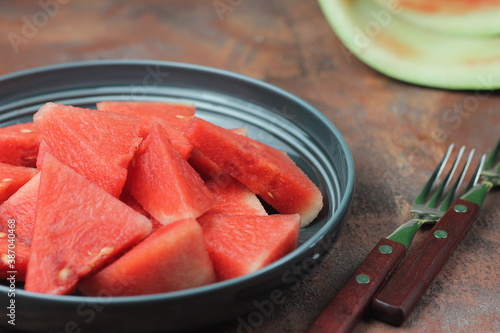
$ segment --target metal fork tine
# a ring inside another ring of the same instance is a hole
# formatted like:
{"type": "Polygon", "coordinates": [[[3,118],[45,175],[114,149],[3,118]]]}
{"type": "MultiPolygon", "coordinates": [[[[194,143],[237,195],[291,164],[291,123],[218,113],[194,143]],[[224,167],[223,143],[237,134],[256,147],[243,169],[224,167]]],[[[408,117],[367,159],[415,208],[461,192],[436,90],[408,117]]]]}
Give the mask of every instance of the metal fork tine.
{"type": "Polygon", "coordinates": [[[425,201],[432,188],[437,180],[441,174],[451,154],[455,144],[451,144],[448,148],[445,154],[440,162],[429,179],[415,199],[414,204],[418,205],[422,205],[425,201]]]}
{"type": "Polygon", "coordinates": [[[445,188],[447,187],[451,180],[457,168],[461,158],[466,147],[462,146],[459,151],[456,157],[452,167],[449,171],[444,180],[441,184],[436,190],[434,194],[429,200],[426,205],[431,208],[436,208],[437,204],[440,200],[443,194],[445,188]]]}
{"type": "Polygon", "coordinates": [[[481,175],[481,171],[482,171],[485,165],[486,158],[486,154],[483,154],[476,169],[467,186],[464,190],[463,193],[467,192],[468,191],[474,186],[477,184],[481,175]]]}
{"type": "Polygon", "coordinates": [[[475,151],[475,149],[472,149],[469,153],[468,157],[460,175],[458,180],[455,185],[454,188],[455,192],[460,187],[464,179],[468,169],[469,168],[473,158],[475,151]]]}
{"type": "Polygon", "coordinates": [[[449,184],[450,183],[455,172],[458,167],[459,164],[465,150],[465,146],[462,146],[459,151],[452,167],[452,169],[449,174],[448,174],[446,179],[444,188],[446,188],[449,184]]]}
{"type": "Polygon", "coordinates": [[[468,169],[471,163],[475,151],[473,148],[470,152],[457,180],[456,181],[448,192],[444,199],[439,207],[439,211],[443,212],[443,213],[449,208],[452,203],[458,188],[460,188],[461,185],[464,179],[468,169]]]}
{"type": "MultiPolygon", "coordinates": [[[[419,226],[429,223],[437,223],[434,228],[413,251],[382,288],[375,297],[371,299],[371,306],[372,314],[389,323],[400,325],[405,321],[414,308],[417,302],[427,289],[453,251],[455,247],[472,225],[488,193],[492,187],[500,185],[500,175],[492,169],[481,170],[486,160],[486,155],[481,156],[477,168],[474,172],[465,192],[457,195],[465,181],[465,174],[471,174],[468,170],[476,167],[472,162],[474,151],[470,152],[465,162],[459,162],[463,151],[461,149],[450,171],[438,189],[445,198],[438,208],[429,206],[429,204],[412,206],[413,224],[407,222],[390,235],[389,240],[400,241],[408,248],[419,226]],[[450,183],[451,187],[445,186],[450,180],[458,163],[460,163],[461,173],[450,183]],[[458,200],[453,200],[455,196],[459,196],[458,200]]],[[[495,156],[500,153],[500,141],[488,159],[491,168],[495,156]]],[[[439,193],[431,198],[432,204],[439,197],[439,193]]]]}

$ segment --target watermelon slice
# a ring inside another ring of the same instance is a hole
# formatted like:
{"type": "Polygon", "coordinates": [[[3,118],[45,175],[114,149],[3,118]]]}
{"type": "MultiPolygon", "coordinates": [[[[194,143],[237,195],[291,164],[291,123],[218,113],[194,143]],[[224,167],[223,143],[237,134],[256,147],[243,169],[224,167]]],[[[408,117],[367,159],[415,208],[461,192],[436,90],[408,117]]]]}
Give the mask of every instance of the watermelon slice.
{"type": "Polygon", "coordinates": [[[126,179],[128,165],[143,137],[146,133],[138,118],[106,112],[61,105],[47,102],[34,116],[34,120],[42,134],[46,150],[84,176],[116,197],[119,197],[126,179]]]}
{"type": "Polygon", "coordinates": [[[93,276],[79,283],[79,289],[83,294],[91,296],[119,296],[152,294],[192,288],[216,282],[215,274],[203,238],[201,227],[194,219],[187,219],[174,222],[161,228],[120,258],[93,276]]]}
{"type": "Polygon", "coordinates": [[[196,218],[215,205],[216,198],[208,189],[201,178],[177,150],[173,149],[166,132],[160,124],[154,123],[149,135],[140,146],[135,159],[130,166],[127,188],[135,199],[155,218],[164,225],[184,218],[196,218]]]}
{"type": "Polygon", "coordinates": [[[120,197],[120,200],[138,212],[145,216],[149,218],[152,224],[152,231],[155,231],[159,229],[164,226],[159,221],[154,218],[144,209],[140,203],[138,203],[136,199],[131,195],[129,191],[125,188],[122,193],[120,197]]]}
{"type": "Polygon", "coordinates": [[[140,118],[148,128],[155,122],[161,124],[168,134],[174,149],[178,150],[185,159],[187,159],[193,146],[187,139],[182,136],[190,120],[194,117],[195,111],[195,106],[190,104],[171,103],[161,102],[137,101],[124,101],[120,102],[114,101],[104,101],[97,104],[97,109],[99,110],[134,116],[140,118]]]}
{"type": "Polygon", "coordinates": [[[212,215],[222,214],[225,215],[267,215],[267,212],[256,195],[240,182],[223,171],[218,165],[213,162],[195,147],[192,151],[189,162],[200,174],[206,181],[207,187],[214,193],[217,198],[217,202],[215,206],[198,218],[198,221],[205,219],[210,219],[212,215]]]}
{"type": "Polygon", "coordinates": [[[194,118],[185,132],[185,136],[204,154],[230,175],[237,179],[282,214],[292,214],[297,213],[301,215],[301,226],[306,226],[317,216],[323,205],[322,194],[316,186],[300,168],[283,152],[263,144],[250,138],[240,135],[199,118],[194,118]]]}
{"type": "Polygon", "coordinates": [[[36,169],[21,166],[17,166],[3,163],[0,163],[0,204],[6,200],[18,190],[22,186],[33,177],[37,173],[36,169]]]}
{"type": "MultiPolygon", "coordinates": [[[[216,178],[220,176],[225,173],[217,164],[212,161],[199,150],[194,146],[188,160],[190,164],[202,177],[205,180],[216,178]]],[[[237,134],[245,136],[247,135],[247,131],[246,127],[241,127],[230,130],[237,134]]]]}
{"type": "Polygon", "coordinates": [[[40,141],[40,133],[33,122],[28,122],[30,123],[18,124],[0,128],[0,163],[4,163],[30,167],[34,167],[36,163],[36,158],[40,141]]]}
{"type": "Polygon", "coordinates": [[[44,155],[48,152],[50,153],[51,152],[50,149],[47,144],[43,139],[41,139],[39,147],[38,154],[36,160],[36,168],[41,169],[43,164],[43,159],[44,155]]]}
{"type": "Polygon", "coordinates": [[[31,242],[35,217],[36,205],[40,180],[40,173],[38,173],[32,178],[7,200],[0,206],[0,232],[8,232],[8,221],[14,219],[16,228],[15,227],[16,238],[29,245],[31,242]]]}
{"type": "Polygon", "coordinates": [[[13,276],[15,281],[25,281],[27,265],[30,257],[30,246],[18,239],[15,239],[14,243],[9,242],[8,232],[0,232],[0,279],[7,279],[13,276]],[[12,250],[9,252],[9,247],[12,250]]]}
{"type": "Polygon", "coordinates": [[[207,186],[217,197],[217,202],[215,206],[198,218],[198,220],[203,219],[210,218],[210,216],[219,214],[226,215],[268,215],[262,204],[255,194],[237,180],[225,173],[213,179],[206,181],[207,186]]]}
{"type": "Polygon", "coordinates": [[[198,149],[199,148],[194,147],[191,152],[190,156],[188,160],[189,164],[199,173],[202,179],[206,180],[211,179],[225,173],[217,164],[212,161],[198,149]]]}
{"type": "Polygon", "coordinates": [[[97,270],[111,259],[127,250],[151,233],[151,223],[146,217],[129,207],[49,154],[45,154],[41,176],[34,229],[31,248],[31,255],[27,269],[25,289],[29,291],[53,294],[66,294],[74,289],[79,279],[97,270]]]}
{"type": "Polygon", "coordinates": [[[139,204],[135,198],[131,195],[129,191],[125,188],[122,193],[120,197],[120,200],[136,211],[149,218],[150,218],[150,214],[143,208],[141,204],[139,204]]]}
{"type": "Polygon", "coordinates": [[[206,219],[199,221],[202,227],[208,251],[212,260],[218,279],[224,280],[233,278],[254,272],[262,268],[294,250],[297,246],[300,223],[300,218],[298,214],[286,215],[275,214],[266,216],[243,216],[213,215],[211,219],[206,219]]]}

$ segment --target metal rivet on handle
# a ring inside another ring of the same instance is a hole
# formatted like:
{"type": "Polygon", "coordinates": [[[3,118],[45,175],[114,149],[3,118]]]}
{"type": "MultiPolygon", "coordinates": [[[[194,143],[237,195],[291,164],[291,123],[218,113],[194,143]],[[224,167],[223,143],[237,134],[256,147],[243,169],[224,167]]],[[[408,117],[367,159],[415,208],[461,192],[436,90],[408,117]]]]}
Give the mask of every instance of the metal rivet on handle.
{"type": "Polygon", "coordinates": [[[389,254],[393,252],[393,248],[389,245],[381,245],[379,248],[379,252],[383,253],[384,254],[389,254]]]}
{"type": "Polygon", "coordinates": [[[454,211],[460,213],[468,212],[467,211],[467,206],[460,204],[454,206],[454,211]]]}
{"type": "Polygon", "coordinates": [[[366,284],[370,282],[370,277],[368,275],[362,274],[360,274],[356,276],[356,281],[361,284],[366,284]]]}
{"type": "Polygon", "coordinates": [[[434,232],[434,236],[437,238],[445,238],[449,235],[448,234],[446,231],[442,230],[437,230],[434,232]]]}

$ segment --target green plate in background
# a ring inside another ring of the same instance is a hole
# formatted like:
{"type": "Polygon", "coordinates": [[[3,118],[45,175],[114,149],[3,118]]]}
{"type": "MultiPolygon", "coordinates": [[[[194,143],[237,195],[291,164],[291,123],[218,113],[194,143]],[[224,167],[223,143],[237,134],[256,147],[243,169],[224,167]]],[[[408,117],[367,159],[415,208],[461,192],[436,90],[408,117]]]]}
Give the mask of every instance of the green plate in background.
{"type": "Polygon", "coordinates": [[[468,36],[446,33],[417,25],[408,20],[403,8],[383,6],[373,0],[318,0],[321,7],[328,21],[339,38],[349,51],[369,66],[392,78],[419,85],[449,89],[492,90],[500,88],[500,36],[468,36]]]}

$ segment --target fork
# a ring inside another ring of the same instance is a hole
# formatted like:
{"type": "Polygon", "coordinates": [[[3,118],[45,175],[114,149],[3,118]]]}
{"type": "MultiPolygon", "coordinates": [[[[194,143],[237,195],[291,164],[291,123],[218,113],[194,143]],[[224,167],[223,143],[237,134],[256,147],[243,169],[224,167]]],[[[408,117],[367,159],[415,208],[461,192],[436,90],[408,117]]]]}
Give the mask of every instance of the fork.
{"type": "MultiPolygon", "coordinates": [[[[399,227],[386,238],[382,238],[375,246],[344,286],[309,328],[308,333],[331,332],[350,332],[368,307],[373,297],[388,278],[407,250],[419,228],[425,224],[437,222],[445,213],[452,203],[464,179],[473,157],[474,149],[470,152],[462,168],[457,180],[451,185],[451,181],[461,161],[465,148],[461,148],[444,179],[437,184],[441,174],[445,168],[450,157],[454,146],[450,145],[442,159],[414,201],[411,211],[413,218],[399,227]]],[[[464,192],[468,193],[477,183],[485,157],[483,155],[464,192]]],[[[478,209],[471,208],[463,215],[463,219],[473,219],[478,209]]]]}
{"type": "Polygon", "coordinates": [[[475,214],[476,210],[481,206],[487,194],[492,187],[500,185],[500,160],[495,166],[495,161],[500,157],[500,139],[485,161],[482,172],[478,175],[480,178],[478,183],[470,188],[454,205],[454,211],[448,212],[436,225],[432,231],[412,253],[395,273],[385,286],[381,289],[372,302],[372,314],[379,319],[395,325],[400,325],[408,318],[418,301],[442,267],[461,239],[472,225],[473,219],[461,219],[462,211],[471,208],[471,214],[475,214]],[[440,239],[439,235],[446,236],[440,239]]]}
{"type": "Polygon", "coordinates": [[[484,183],[487,187],[488,185],[491,187],[489,188],[500,185],[500,161],[498,161],[496,165],[494,165],[497,160],[500,156],[500,138],[491,152],[488,156],[484,165],[483,172],[481,172],[481,183],[484,183]]]}

